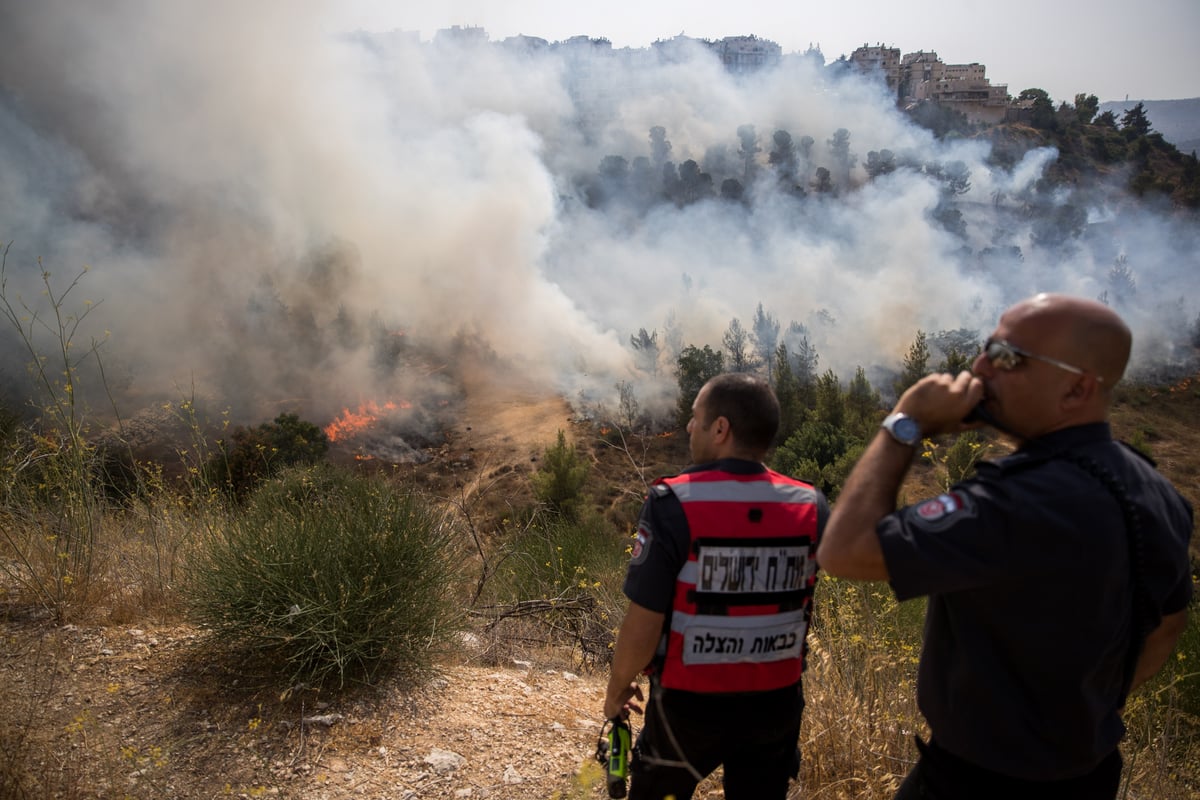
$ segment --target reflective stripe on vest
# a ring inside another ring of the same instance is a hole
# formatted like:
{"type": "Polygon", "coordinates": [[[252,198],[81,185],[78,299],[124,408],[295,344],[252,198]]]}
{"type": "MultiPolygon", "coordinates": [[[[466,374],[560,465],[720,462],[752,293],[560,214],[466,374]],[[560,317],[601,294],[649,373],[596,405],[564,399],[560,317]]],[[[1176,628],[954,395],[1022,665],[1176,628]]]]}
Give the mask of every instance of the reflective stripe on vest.
{"type": "Polygon", "coordinates": [[[689,526],[690,542],[688,559],[677,576],[666,655],[662,665],[662,686],[700,692],[765,691],[797,683],[803,670],[804,644],[816,571],[817,495],[813,487],[769,470],[749,475],[715,471],[689,473],[659,481],[669,486],[681,503],[689,526]]]}

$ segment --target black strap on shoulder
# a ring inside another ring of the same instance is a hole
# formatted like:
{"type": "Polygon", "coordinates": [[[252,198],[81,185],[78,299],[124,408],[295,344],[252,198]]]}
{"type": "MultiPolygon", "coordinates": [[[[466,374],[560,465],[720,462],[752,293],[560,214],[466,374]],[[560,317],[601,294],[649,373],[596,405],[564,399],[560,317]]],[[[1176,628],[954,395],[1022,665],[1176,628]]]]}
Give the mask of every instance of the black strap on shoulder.
{"type": "Polygon", "coordinates": [[[1125,487],[1109,469],[1091,457],[1066,450],[1058,455],[1079,467],[1097,479],[1117,502],[1121,510],[1126,529],[1131,578],[1132,598],[1131,639],[1123,681],[1121,700],[1122,706],[1131,688],[1137,662],[1141,654],[1145,639],[1151,631],[1152,604],[1146,589],[1144,544],[1140,511],[1129,497],[1125,487]]]}

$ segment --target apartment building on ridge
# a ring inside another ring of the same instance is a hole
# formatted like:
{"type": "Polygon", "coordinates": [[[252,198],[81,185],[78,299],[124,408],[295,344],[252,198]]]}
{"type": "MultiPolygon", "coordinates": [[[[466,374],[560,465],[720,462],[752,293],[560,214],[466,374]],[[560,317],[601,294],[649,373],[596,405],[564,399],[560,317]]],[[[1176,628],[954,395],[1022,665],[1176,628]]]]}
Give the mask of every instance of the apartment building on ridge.
{"type": "Polygon", "coordinates": [[[1004,120],[1009,106],[1008,88],[1006,84],[992,85],[986,75],[986,67],[980,63],[960,64],[946,64],[932,51],[919,51],[901,56],[899,49],[881,45],[871,46],[865,44],[852,53],[849,60],[864,72],[879,74],[889,89],[896,92],[898,104],[905,106],[927,101],[963,112],[971,122],[997,123],[1004,120]]]}

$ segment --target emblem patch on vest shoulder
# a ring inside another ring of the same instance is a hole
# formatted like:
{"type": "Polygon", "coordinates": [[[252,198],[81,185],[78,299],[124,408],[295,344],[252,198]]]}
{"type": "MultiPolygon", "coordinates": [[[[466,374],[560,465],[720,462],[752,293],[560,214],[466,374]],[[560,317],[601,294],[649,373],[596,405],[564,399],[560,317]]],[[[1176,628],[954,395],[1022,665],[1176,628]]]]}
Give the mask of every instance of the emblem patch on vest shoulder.
{"type": "Polygon", "coordinates": [[[648,526],[643,522],[639,526],[631,552],[631,563],[636,565],[645,561],[647,557],[652,537],[652,534],[648,526]]]}
{"type": "Polygon", "coordinates": [[[924,501],[912,507],[909,512],[911,522],[929,529],[939,529],[947,526],[962,516],[974,516],[974,504],[969,494],[958,491],[952,491],[924,501]]]}

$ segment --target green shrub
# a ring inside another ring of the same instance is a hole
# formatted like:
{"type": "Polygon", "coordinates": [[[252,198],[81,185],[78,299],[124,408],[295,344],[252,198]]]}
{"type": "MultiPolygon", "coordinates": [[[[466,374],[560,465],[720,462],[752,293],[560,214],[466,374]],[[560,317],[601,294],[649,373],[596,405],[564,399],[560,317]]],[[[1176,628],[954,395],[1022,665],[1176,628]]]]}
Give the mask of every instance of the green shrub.
{"type": "Polygon", "coordinates": [[[456,596],[457,544],[446,519],[412,494],[399,494],[385,480],[324,466],[287,471],[249,497],[244,509],[206,542],[191,572],[192,611],[197,621],[210,627],[220,639],[283,658],[291,681],[342,685],[348,678],[370,683],[383,671],[413,680],[431,673],[435,658],[459,630],[462,617],[456,596]]]}
{"type": "Polygon", "coordinates": [[[958,435],[955,440],[946,451],[943,461],[946,469],[948,486],[953,485],[972,476],[979,461],[986,456],[991,447],[985,443],[981,435],[975,431],[966,431],[958,435]]]}
{"type": "Polygon", "coordinates": [[[822,482],[820,487],[830,501],[836,500],[849,475],[865,451],[865,445],[853,442],[834,462],[825,466],[822,470],[822,482]]]}
{"type": "Polygon", "coordinates": [[[573,519],[577,515],[583,499],[582,491],[587,480],[589,469],[587,464],[581,460],[574,444],[568,445],[563,431],[559,429],[556,444],[545,450],[539,469],[532,478],[535,497],[553,511],[573,519]]]}
{"type": "Polygon", "coordinates": [[[221,487],[238,500],[242,500],[262,482],[289,467],[319,463],[328,451],[328,439],[324,431],[312,423],[302,420],[295,414],[281,414],[272,423],[265,423],[253,428],[238,427],[233,430],[229,441],[220,441],[216,454],[206,463],[205,476],[211,485],[221,487]]]}
{"type": "Polygon", "coordinates": [[[843,428],[823,421],[809,419],[783,444],[777,448],[771,459],[770,465],[773,469],[796,478],[812,482],[827,495],[830,500],[835,499],[846,478],[865,448],[843,428]]]}
{"type": "Polygon", "coordinates": [[[843,659],[844,666],[849,670],[851,663],[859,665],[870,662],[886,661],[897,673],[909,678],[914,677],[922,642],[926,602],[923,598],[899,602],[890,588],[884,583],[847,580],[820,573],[814,603],[813,631],[828,643],[835,643],[845,649],[847,656],[852,650],[856,657],[843,659]]]}

